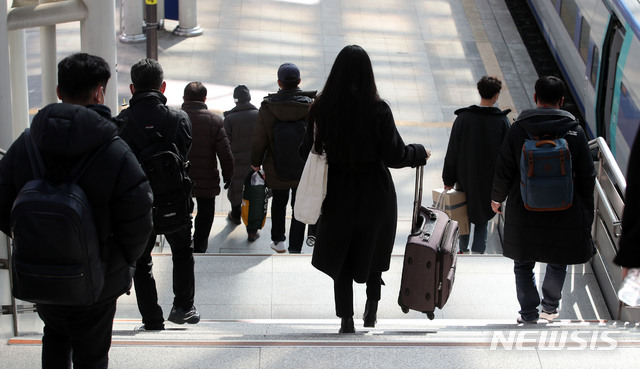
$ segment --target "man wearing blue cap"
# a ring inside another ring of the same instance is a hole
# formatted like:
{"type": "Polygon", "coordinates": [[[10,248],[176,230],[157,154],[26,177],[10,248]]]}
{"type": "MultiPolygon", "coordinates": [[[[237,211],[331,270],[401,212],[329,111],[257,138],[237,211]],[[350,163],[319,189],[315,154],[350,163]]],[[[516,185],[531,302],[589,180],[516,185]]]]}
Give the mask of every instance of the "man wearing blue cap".
{"type": "MultiPolygon", "coordinates": [[[[272,190],[273,198],[271,209],[272,228],[271,233],[271,248],[278,253],[287,252],[285,232],[286,207],[291,193],[291,204],[292,212],[295,199],[296,191],[304,164],[298,153],[298,148],[302,141],[306,128],[307,112],[317,91],[303,91],[298,87],[301,81],[300,71],[294,63],[284,63],[279,67],[277,75],[279,91],[265,97],[259,110],[254,132],[251,159],[251,165],[254,170],[259,170],[263,165],[267,187],[272,190]]],[[[305,225],[295,219],[294,212],[289,233],[289,253],[300,253],[304,237],[305,225]]]]}

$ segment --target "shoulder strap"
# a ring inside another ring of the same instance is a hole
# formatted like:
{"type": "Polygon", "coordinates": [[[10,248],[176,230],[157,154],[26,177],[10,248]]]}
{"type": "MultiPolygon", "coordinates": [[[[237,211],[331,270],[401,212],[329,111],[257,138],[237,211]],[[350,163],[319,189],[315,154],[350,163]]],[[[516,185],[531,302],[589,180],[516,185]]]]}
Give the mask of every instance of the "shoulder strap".
{"type": "MultiPolygon", "coordinates": [[[[135,118],[133,111],[129,107],[127,115],[127,127],[131,124],[132,128],[131,140],[133,141],[137,149],[138,153],[145,147],[147,146],[152,139],[149,135],[149,133],[143,129],[135,118]]],[[[174,142],[176,138],[179,124],[179,116],[176,114],[172,114],[172,111],[167,106],[167,115],[165,116],[163,133],[160,136],[163,142],[174,142]],[[170,127],[168,126],[175,124],[175,127],[170,127]],[[173,115],[174,119],[168,119],[173,115]]]]}
{"type": "MultiPolygon", "coordinates": [[[[34,178],[38,179],[44,176],[46,169],[42,156],[39,149],[35,145],[29,128],[25,128],[24,137],[30,162],[33,170],[34,178]]],[[[72,182],[76,183],[97,156],[102,152],[113,142],[119,138],[115,136],[102,145],[92,153],[87,153],[73,168],[70,173],[77,173],[72,178],[72,182]]]]}
{"type": "Polygon", "coordinates": [[[32,137],[30,132],[30,128],[26,128],[24,134],[25,145],[26,145],[28,155],[32,168],[34,178],[38,179],[42,177],[45,170],[44,162],[42,158],[41,154],[39,150],[35,145],[32,137]]]}
{"type": "Polygon", "coordinates": [[[72,170],[76,173],[73,177],[73,183],[77,182],[82,176],[87,169],[100,154],[112,143],[118,139],[118,136],[114,136],[108,141],[103,144],[97,149],[93,153],[89,153],[85,155],[85,156],[77,166],[78,170],[72,170]]]}

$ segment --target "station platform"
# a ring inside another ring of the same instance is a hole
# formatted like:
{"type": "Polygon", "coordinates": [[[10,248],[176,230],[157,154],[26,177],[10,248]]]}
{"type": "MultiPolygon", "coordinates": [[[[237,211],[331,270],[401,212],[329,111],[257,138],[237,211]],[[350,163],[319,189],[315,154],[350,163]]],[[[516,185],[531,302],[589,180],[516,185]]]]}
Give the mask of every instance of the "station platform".
{"type": "MultiPolygon", "coordinates": [[[[390,271],[383,274],[384,281],[376,328],[363,328],[361,318],[366,298],[363,284],[354,287],[356,334],[337,334],[341,320],[335,317],[332,280],[311,266],[312,247],[304,246],[302,255],[277,254],[270,249],[270,218],[256,242],[248,243],[243,225],[235,226],[225,219],[230,207],[224,191],[216,199],[216,215],[207,254],[196,254],[196,305],[203,319],[198,325],[177,325],[167,322],[165,332],[135,331],[141,323],[133,292],[119,298],[110,357],[110,368],[258,368],[517,368],[635,368],[640,354],[640,329],[617,321],[609,313],[589,264],[570,266],[558,320],[524,326],[516,323],[518,312],[512,261],[502,257],[496,221],[490,223],[487,255],[460,255],[452,297],[432,321],[419,312],[402,313],[397,302],[404,247],[410,227],[415,171],[408,168],[392,171],[398,198],[398,227],[390,271]]],[[[533,105],[533,86],[538,77],[503,0],[370,0],[252,0],[248,1],[198,0],[198,22],[205,32],[201,37],[183,38],[170,35],[177,22],[167,20],[159,38],[159,60],[164,69],[169,105],[181,106],[183,86],[192,81],[202,81],[209,90],[207,105],[219,113],[233,108],[232,91],[238,83],[249,86],[256,107],[267,93],[277,90],[277,66],[291,61],[301,68],[303,90],[321,90],[337,53],[347,44],[359,44],[370,53],[380,96],[390,103],[399,131],[406,143],[420,143],[433,152],[425,171],[423,204],[431,204],[431,189],[442,187],[442,167],[455,109],[480,102],[475,84],[483,74],[496,75],[504,81],[498,107],[512,109],[511,118],[533,105]]],[[[0,339],[0,368],[39,368],[42,325],[35,314],[19,314],[20,336],[0,339]]],[[[167,317],[172,303],[170,247],[161,244],[154,252],[154,270],[162,307],[167,317]]],[[[118,44],[118,101],[129,101],[129,67],[145,55],[145,44],[118,44]]],[[[31,108],[35,114],[39,106],[39,39],[37,30],[27,30],[27,43],[31,108]]],[[[58,25],[58,58],[80,50],[78,24],[58,25]]],[[[544,265],[537,265],[537,272],[544,271],[544,265]]]]}

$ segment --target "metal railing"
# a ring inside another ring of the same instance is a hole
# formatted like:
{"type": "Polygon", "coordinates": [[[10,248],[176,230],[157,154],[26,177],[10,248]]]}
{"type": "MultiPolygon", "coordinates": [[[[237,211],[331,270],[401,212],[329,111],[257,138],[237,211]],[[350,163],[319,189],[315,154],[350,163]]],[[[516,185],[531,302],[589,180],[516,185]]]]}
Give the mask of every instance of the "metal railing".
{"type": "MultiPolygon", "coordinates": [[[[0,305],[0,315],[13,315],[13,336],[19,336],[18,314],[29,313],[35,313],[36,309],[35,304],[30,303],[22,304],[18,304],[12,293],[11,268],[10,260],[11,256],[11,242],[8,236],[0,234],[0,238],[4,238],[6,242],[6,251],[7,259],[0,259],[0,269],[8,270],[8,280],[10,295],[10,303],[7,305],[0,305]]],[[[4,156],[6,154],[6,150],[0,148],[0,156],[4,156]]]]}
{"type": "Polygon", "coordinates": [[[617,292],[622,284],[621,267],[613,262],[618,250],[618,243],[622,232],[621,221],[625,204],[626,180],[606,142],[601,136],[589,142],[592,153],[597,156],[596,163],[597,174],[594,193],[595,211],[594,223],[592,227],[592,235],[598,252],[591,260],[592,267],[611,316],[620,320],[632,322],[640,322],[640,309],[632,308],[622,304],[617,297],[617,292]]]}

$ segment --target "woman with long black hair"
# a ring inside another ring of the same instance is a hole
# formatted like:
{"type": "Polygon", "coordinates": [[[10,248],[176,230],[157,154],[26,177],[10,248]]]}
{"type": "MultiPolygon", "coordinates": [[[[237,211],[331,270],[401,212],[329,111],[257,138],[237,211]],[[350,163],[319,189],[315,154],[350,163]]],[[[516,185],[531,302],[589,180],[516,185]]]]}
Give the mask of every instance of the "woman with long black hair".
{"type": "Polygon", "coordinates": [[[397,200],[393,181],[388,168],[415,167],[425,164],[431,153],[419,144],[405,145],[397,130],[389,105],[379,97],[370,58],[364,49],[355,44],[346,47],[338,54],[324,88],[310,108],[307,133],[301,149],[301,156],[306,157],[313,146],[318,153],[326,152],[329,169],[327,191],[318,225],[312,263],[318,269],[334,279],[336,315],[341,318],[340,333],[354,333],[353,308],[353,281],[367,284],[367,299],[364,318],[364,327],[374,327],[382,283],[381,274],[389,269],[390,260],[395,238],[397,222],[397,200]]]}

